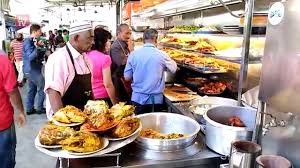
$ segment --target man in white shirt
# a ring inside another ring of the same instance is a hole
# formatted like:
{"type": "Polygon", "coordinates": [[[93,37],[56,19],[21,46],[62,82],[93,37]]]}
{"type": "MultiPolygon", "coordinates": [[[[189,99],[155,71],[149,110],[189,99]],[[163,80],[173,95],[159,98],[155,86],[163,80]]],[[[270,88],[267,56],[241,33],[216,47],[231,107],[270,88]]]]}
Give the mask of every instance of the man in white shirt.
{"type": "Polygon", "coordinates": [[[91,69],[88,62],[88,59],[86,58],[84,53],[90,50],[94,42],[94,38],[92,26],[88,23],[84,22],[80,23],[77,22],[76,24],[70,26],[70,40],[65,46],[49,56],[45,69],[45,81],[46,103],[46,107],[47,115],[48,119],[51,119],[53,114],[61,108],[67,105],[72,105],[78,108],[83,109],[86,102],[92,98],[91,73],[91,69]]]}

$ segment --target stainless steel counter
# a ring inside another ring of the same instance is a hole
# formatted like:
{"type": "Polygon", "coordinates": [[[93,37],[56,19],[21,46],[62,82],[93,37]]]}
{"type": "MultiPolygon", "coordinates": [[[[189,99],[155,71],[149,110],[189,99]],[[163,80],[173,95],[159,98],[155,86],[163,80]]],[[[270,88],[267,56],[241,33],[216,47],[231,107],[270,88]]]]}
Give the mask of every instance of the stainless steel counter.
{"type": "MultiPolygon", "coordinates": [[[[200,133],[196,140],[198,144],[200,144],[201,148],[200,152],[192,156],[187,157],[182,159],[172,160],[150,160],[144,158],[145,151],[139,147],[135,142],[117,151],[121,153],[120,159],[119,166],[116,166],[116,158],[112,157],[100,157],[81,159],[70,159],[70,165],[69,167],[73,168],[106,167],[117,167],[140,168],[175,168],[185,167],[183,168],[189,167],[194,168],[192,167],[203,168],[218,168],[222,161],[221,157],[217,154],[208,149],[205,145],[204,138],[203,134],[200,133]]],[[[65,160],[64,167],[67,167],[67,164],[65,160]]],[[[59,164],[56,165],[59,167],[59,164]]],[[[172,155],[172,153],[169,154],[172,155]]]]}

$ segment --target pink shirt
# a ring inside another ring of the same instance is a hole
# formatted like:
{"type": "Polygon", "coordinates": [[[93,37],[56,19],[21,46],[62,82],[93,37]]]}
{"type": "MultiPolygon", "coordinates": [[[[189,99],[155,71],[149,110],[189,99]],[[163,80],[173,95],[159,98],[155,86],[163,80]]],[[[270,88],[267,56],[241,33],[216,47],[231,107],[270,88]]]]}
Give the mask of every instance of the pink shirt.
{"type": "Polygon", "coordinates": [[[95,99],[105,98],[109,98],[109,96],[103,82],[103,70],[107,68],[110,68],[110,66],[112,62],[111,57],[108,55],[103,54],[103,53],[96,50],[92,50],[94,51],[90,51],[87,55],[93,68],[92,69],[92,82],[93,92],[95,99]]]}
{"type": "MultiPolygon", "coordinates": [[[[72,82],[75,76],[75,71],[68,53],[66,49],[66,47],[64,47],[57,50],[57,51],[50,55],[47,61],[45,68],[45,83],[46,103],[46,107],[47,115],[48,119],[51,119],[53,114],[49,100],[47,90],[48,89],[50,88],[57,91],[63,96],[72,82]]],[[[90,73],[90,68],[88,59],[73,48],[69,42],[67,44],[73,56],[74,60],[75,67],[78,74],[86,74],[90,73]],[[89,67],[86,66],[87,63],[89,67]]]]}
{"type": "Polygon", "coordinates": [[[0,53],[0,102],[0,131],[4,130],[8,128],[9,128],[13,121],[13,108],[8,95],[10,93],[16,88],[17,84],[15,72],[12,64],[9,60],[4,54],[0,53]]]}

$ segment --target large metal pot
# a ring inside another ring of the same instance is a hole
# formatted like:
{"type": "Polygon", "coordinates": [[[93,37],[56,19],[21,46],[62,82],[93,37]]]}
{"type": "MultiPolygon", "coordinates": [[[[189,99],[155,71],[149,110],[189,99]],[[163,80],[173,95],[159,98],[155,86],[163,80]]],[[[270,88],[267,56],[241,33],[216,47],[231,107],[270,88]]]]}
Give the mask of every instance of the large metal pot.
{"type": "Polygon", "coordinates": [[[193,114],[197,121],[202,124],[205,124],[205,119],[204,121],[203,115],[210,109],[219,106],[238,106],[238,102],[236,100],[227,98],[217,97],[200,97],[202,98],[192,100],[191,103],[191,107],[190,105],[189,109],[193,114]]]}
{"type": "Polygon", "coordinates": [[[169,71],[164,71],[164,75],[165,83],[174,83],[176,79],[176,77],[175,79],[176,74],[169,71]]]}
{"type": "Polygon", "coordinates": [[[157,131],[161,133],[180,133],[186,135],[185,137],[176,139],[156,139],[140,137],[137,138],[136,142],[144,148],[152,150],[165,151],[172,151],[180,149],[183,149],[192,144],[194,139],[196,138],[198,133],[200,129],[200,125],[194,120],[188,117],[179,114],[167,113],[156,112],[154,113],[149,113],[136,116],[141,119],[142,127],[144,129],[152,129],[157,131]]]}
{"type": "Polygon", "coordinates": [[[203,116],[206,121],[206,143],[209,148],[218,153],[226,156],[230,154],[231,142],[238,140],[246,140],[251,141],[254,127],[255,125],[255,121],[256,111],[252,109],[243,107],[223,106],[218,106],[207,111],[207,113],[203,116]],[[239,117],[244,123],[247,127],[238,127],[230,126],[226,125],[229,118],[234,116],[239,117]]]}

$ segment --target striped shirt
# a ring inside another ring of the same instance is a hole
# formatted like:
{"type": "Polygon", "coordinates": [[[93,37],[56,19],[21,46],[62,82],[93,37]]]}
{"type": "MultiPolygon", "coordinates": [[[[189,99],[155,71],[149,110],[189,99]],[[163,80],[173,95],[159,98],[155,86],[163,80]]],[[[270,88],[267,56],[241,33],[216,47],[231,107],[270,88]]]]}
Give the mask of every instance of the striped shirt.
{"type": "Polygon", "coordinates": [[[14,54],[15,59],[18,61],[22,61],[23,53],[23,42],[17,41],[18,40],[13,40],[11,43],[11,47],[14,54]]]}

